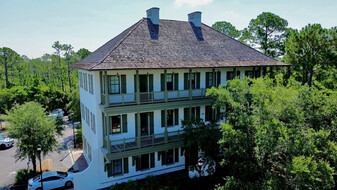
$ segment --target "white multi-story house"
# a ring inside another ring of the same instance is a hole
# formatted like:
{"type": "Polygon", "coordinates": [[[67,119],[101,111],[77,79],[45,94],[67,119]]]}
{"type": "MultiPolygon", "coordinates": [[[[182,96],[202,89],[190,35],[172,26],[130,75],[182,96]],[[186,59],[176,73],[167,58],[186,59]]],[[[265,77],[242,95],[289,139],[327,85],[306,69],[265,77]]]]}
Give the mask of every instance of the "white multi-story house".
{"type": "Polygon", "coordinates": [[[104,188],[117,183],[144,178],[149,175],[156,175],[181,170],[185,168],[182,133],[182,120],[188,120],[192,118],[200,118],[206,121],[214,119],[216,114],[211,105],[213,100],[205,96],[206,89],[212,86],[225,85],[226,81],[238,77],[258,77],[276,66],[286,66],[286,64],[275,60],[201,23],[201,12],[194,12],[188,15],[188,21],[182,21],[159,19],[159,8],[152,8],[147,11],[147,18],[143,18],[95,51],[87,57],[73,66],[78,69],[80,85],[80,95],[83,131],[83,153],[89,165],[87,169],[75,175],[75,189],[95,189],[104,188]]]}

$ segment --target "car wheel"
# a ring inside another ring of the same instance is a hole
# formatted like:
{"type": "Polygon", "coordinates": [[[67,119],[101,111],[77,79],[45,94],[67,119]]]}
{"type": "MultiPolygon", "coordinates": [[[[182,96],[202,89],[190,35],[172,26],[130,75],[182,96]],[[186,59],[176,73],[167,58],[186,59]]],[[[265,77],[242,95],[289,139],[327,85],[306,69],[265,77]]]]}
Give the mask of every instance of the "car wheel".
{"type": "Polygon", "coordinates": [[[2,144],[0,145],[0,149],[5,149],[6,147],[6,145],[2,144]]]}
{"type": "Polygon", "coordinates": [[[65,183],[65,187],[72,187],[73,185],[74,184],[70,181],[69,181],[65,183]]]}

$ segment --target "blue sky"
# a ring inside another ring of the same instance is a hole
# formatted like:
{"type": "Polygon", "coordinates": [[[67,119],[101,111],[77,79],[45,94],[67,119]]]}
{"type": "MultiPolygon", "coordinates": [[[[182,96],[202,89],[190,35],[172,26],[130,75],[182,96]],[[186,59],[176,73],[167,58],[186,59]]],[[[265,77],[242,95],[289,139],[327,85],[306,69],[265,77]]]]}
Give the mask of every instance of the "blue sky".
{"type": "Polygon", "coordinates": [[[0,47],[10,47],[20,54],[33,58],[39,57],[46,53],[53,53],[52,44],[56,41],[63,43],[71,44],[77,50],[82,47],[93,51],[133,24],[146,15],[145,11],[149,8],[154,7],[160,7],[160,18],[179,20],[187,20],[187,14],[196,10],[202,11],[202,22],[211,26],[214,22],[224,20],[230,22],[239,29],[246,27],[251,19],[263,12],[272,12],[287,20],[290,27],[299,29],[309,23],[320,23],[324,27],[329,28],[337,25],[337,0],[132,0],[94,0],[0,0],[0,47]]]}

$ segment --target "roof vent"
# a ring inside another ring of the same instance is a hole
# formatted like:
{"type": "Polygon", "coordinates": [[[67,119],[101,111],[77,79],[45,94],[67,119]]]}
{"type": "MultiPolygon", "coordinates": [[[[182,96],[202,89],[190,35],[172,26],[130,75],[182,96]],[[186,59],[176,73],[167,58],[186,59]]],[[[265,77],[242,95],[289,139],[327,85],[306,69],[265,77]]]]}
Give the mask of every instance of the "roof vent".
{"type": "Polygon", "coordinates": [[[200,11],[197,11],[193,12],[189,14],[188,15],[188,21],[194,24],[195,27],[201,27],[201,13],[200,11]]]}
{"type": "Polygon", "coordinates": [[[146,11],[147,15],[147,18],[151,20],[152,24],[157,25],[159,25],[159,9],[158,7],[154,7],[152,8],[151,8],[146,11]]]}

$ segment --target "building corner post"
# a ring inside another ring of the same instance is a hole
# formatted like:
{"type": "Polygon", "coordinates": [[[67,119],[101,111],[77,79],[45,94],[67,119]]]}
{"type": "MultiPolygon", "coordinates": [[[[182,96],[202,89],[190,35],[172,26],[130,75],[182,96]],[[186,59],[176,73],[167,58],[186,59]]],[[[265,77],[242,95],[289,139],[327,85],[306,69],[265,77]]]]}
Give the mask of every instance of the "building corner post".
{"type": "Polygon", "coordinates": [[[104,84],[105,91],[104,89],[105,93],[105,107],[109,107],[109,99],[108,84],[108,78],[107,71],[104,71],[104,80],[105,86],[104,84]]]}
{"type": "Polygon", "coordinates": [[[167,102],[168,98],[167,83],[167,71],[165,68],[164,73],[164,101],[167,102]]]}

